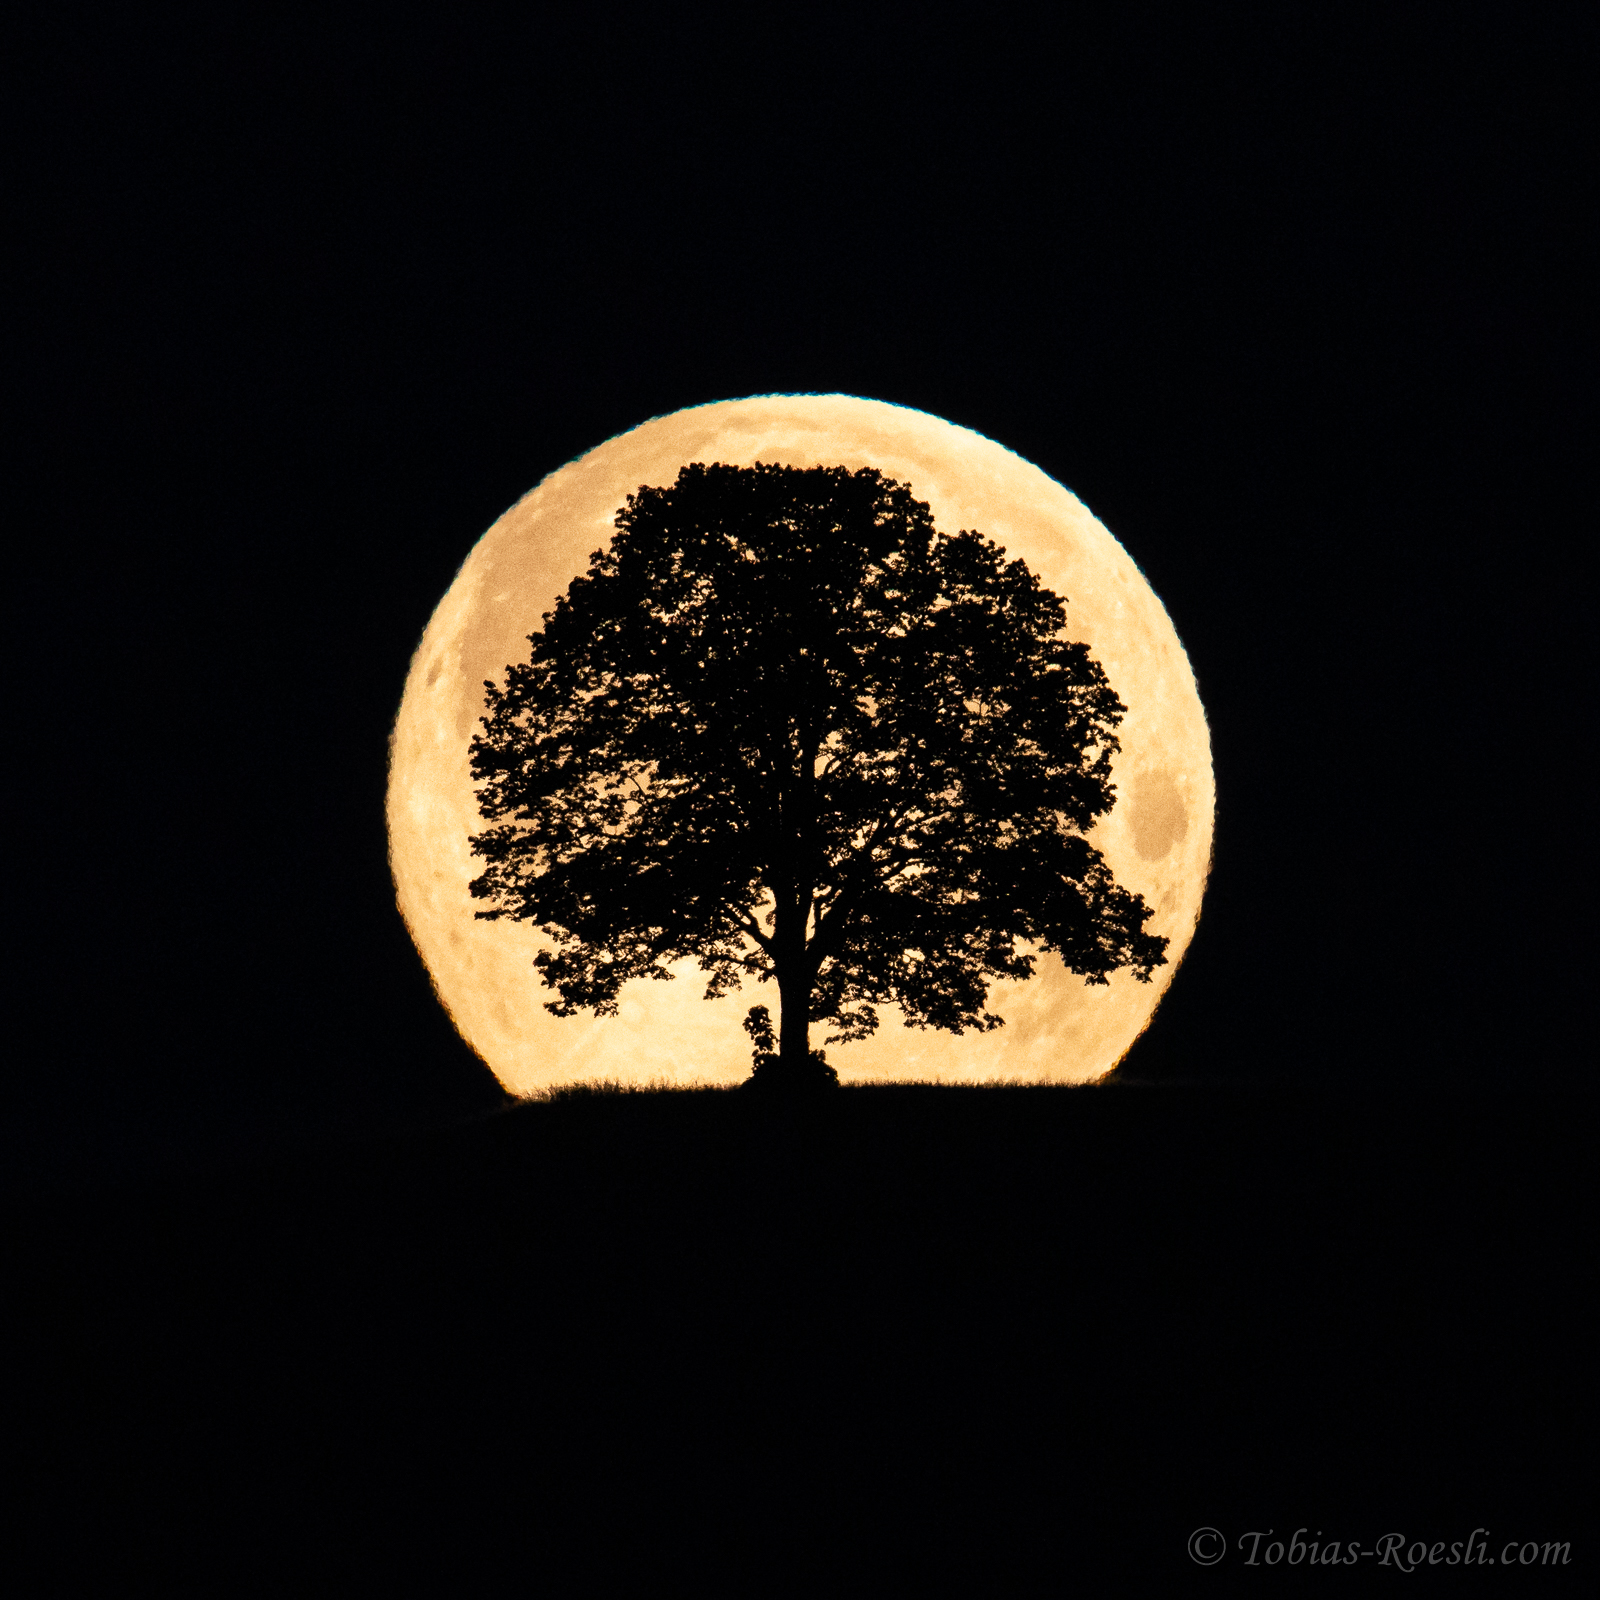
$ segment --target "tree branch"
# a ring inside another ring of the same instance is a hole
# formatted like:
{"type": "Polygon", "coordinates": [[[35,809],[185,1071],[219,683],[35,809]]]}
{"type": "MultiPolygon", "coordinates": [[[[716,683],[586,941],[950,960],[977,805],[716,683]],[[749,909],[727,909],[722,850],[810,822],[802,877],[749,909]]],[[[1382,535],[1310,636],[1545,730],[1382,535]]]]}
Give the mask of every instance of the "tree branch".
{"type": "Polygon", "coordinates": [[[757,943],[770,959],[772,958],[772,943],[759,927],[753,918],[741,913],[736,913],[734,919],[737,926],[757,943]]]}

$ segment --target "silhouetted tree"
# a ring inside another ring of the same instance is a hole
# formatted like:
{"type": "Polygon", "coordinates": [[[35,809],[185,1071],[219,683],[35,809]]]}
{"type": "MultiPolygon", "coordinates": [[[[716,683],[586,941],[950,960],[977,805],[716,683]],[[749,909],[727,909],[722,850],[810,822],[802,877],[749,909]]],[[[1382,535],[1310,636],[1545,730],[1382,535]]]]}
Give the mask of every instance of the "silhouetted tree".
{"type": "Polygon", "coordinates": [[[1143,930],[1150,908],[1118,884],[1083,832],[1114,803],[1108,773],[1124,708],[1085,646],[1064,638],[1064,602],[975,531],[941,535],[909,488],[869,470],[690,464],[671,487],[641,487],[616,517],[617,535],[530,636],[531,660],[508,668],[505,688],[487,682],[487,712],[470,754],[486,830],[471,841],[487,866],[470,891],[492,905],[477,916],[535,921],[557,945],[536,958],[560,1016],[614,1013],[621,984],[691,956],[708,975],[707,999],[735,989],[743,978],[775,979],[782,1011],[776,1036],[764,1005],[748,1014],[758,1081],[831,1081],[833,1072],[809,1045],[810,1020],[833,1023],[827,1044],[874,1032],[878,1003],[898,1003],[909,1023],[955,1031],[1001,1025],[984,1009],[989,980],[1030,976],[1034,947],[1052,950],[1091,984],[1124,966],[1147,982],[1167,942],[1143,930]]]}

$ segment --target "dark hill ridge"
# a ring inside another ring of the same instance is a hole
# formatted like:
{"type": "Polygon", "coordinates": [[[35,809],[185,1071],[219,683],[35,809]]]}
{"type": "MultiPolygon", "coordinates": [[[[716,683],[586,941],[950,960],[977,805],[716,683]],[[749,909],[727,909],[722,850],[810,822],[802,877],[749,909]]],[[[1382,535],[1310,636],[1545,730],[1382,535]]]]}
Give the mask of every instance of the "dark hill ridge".
{"type": "Polygon", "coordinates": [[[1574,1539],[1579,1319],[1588,1269],[1576,1229],[1587,1194],[1588,1109],[1572,1097],[1468,1096],[1453,1100],[1120,1085],[1100,1089],[859,1087],[794,1106],[723,1091],[567,1095],[454,1127],[241,1170],[11,1209],[7,1273],[23,1343],[11,1413],[32,1446],[32,1494],[132,1515],[147,1561],[198,1560],[212,1528],[288,1547],[314,1534],[359,1564],[404,1550],[372,1532],[398,1518],[411,1542],[444,1539],[459,1502],[509,1539],[560,1540],[598,1505],[665,1517],[689,1555],[707,1516],[777,1539],[798,1519],[827,1529],[872,1503],[885,1537],[966,1539],[1004,1517],[1012,1554],[1094,1550],[1135,1536],[1135,1566],[1177,1572],[1190,1528],[1337,1522],[1359,1538],[1407,1525],[1453,1539],[1484,1522],[1574,1539]]]}

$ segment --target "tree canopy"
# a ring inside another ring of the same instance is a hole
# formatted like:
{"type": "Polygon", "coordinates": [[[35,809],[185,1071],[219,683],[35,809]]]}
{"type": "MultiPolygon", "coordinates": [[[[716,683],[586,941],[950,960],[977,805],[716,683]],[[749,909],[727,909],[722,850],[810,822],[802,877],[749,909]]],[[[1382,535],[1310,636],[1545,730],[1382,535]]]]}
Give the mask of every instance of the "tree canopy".
{"type": "Polygon", "coordinates": [[[530,635],[531,656],[492,684],[470,761],[486,829],[471,840],[486,869],[470,885],[483,917],[535,922],[556,945],[536,958],[559,1015],[615,1013],[620,986],[691,957],[708,976],[707,999],[752,980],[775,980],[782,1008],[776,1035],[764,1006],[748,1015],[759,1078],[798,1082],[830,1071],[808,1042],[810,1021],[831,1025],[826,1044],[864,1038],[878,1027],[878,1005],[894,1002],[910,1024],[958,1032],[1001,1025],[984,1007],[991,981],[1032,975],[1037,950],[1050,950],[1092,985],[1125,966],[1144,982],[1165,959],[1166,940],[1144,931],[1150,907],[1117,883],[1085,833],[1114,803],[1110,764],[1124,707],[1085,646],[1066,639],[1064,602],[977,532],[941,533],[909,487],[865,468],[692,464],[668,487],[640,487],[616,517],[617,534],[530,635]]]}

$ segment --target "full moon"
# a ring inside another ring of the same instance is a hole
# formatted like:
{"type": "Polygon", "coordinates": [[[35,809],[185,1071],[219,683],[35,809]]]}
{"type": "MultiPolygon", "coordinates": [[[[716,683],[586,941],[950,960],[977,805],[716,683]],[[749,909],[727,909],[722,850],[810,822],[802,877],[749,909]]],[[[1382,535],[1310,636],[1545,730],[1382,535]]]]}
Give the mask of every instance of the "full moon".
{"type": "Polygon", "coordinates": [[[885,1005],[874,1037],[828,1050],[841,1080],[1089,1082],[1111,1072],[1148,1023],[1192,940],[1211,860],[1214,788],[1208,727],[1190,664],[1165,609],[1128,553],[1071,492],[999,443],[923,412],[845,395],[776,395],[701,405],[651,420],[608,441],[549,475],[480,537],[429,622],[411,664],[391,741],[387,809],[391,863],[400,909],[440,998],[461,1034],[510,1092],[523,1095],[574,1080],[733,1084],[750,1076],[751,1051],[740,1024],[750,1004],[776,1001],[770,984],[708,1002],[697,966],[684,962],[671,982],[634,981],[623,988],[618,1016],[554,1018],[533,957],[551,942],[528,923],[477,920],[468,884],[482,869],[468,842],[482,828],[467,757],[484,705],[484,680],[502,681],[558,598],[613,536],[613,516],[641,485],[670,485],[689,462],[875,467],[928,504],[940,531],[977,530],[1066,600],[1067,636],[1087,644],[1127,708],[1113,769],[1116,804],[1089,834],[1119,882],[1154,908],[1148,930],[1168,937],[1167,962],[1147,985],[1122,970],[1105,986],[1090,986],[1043,953],[1030,980],[994,984],[987,1005],[1006,1025],[960,1036],[905,1026],[898,1010],[885,1005]]]}

